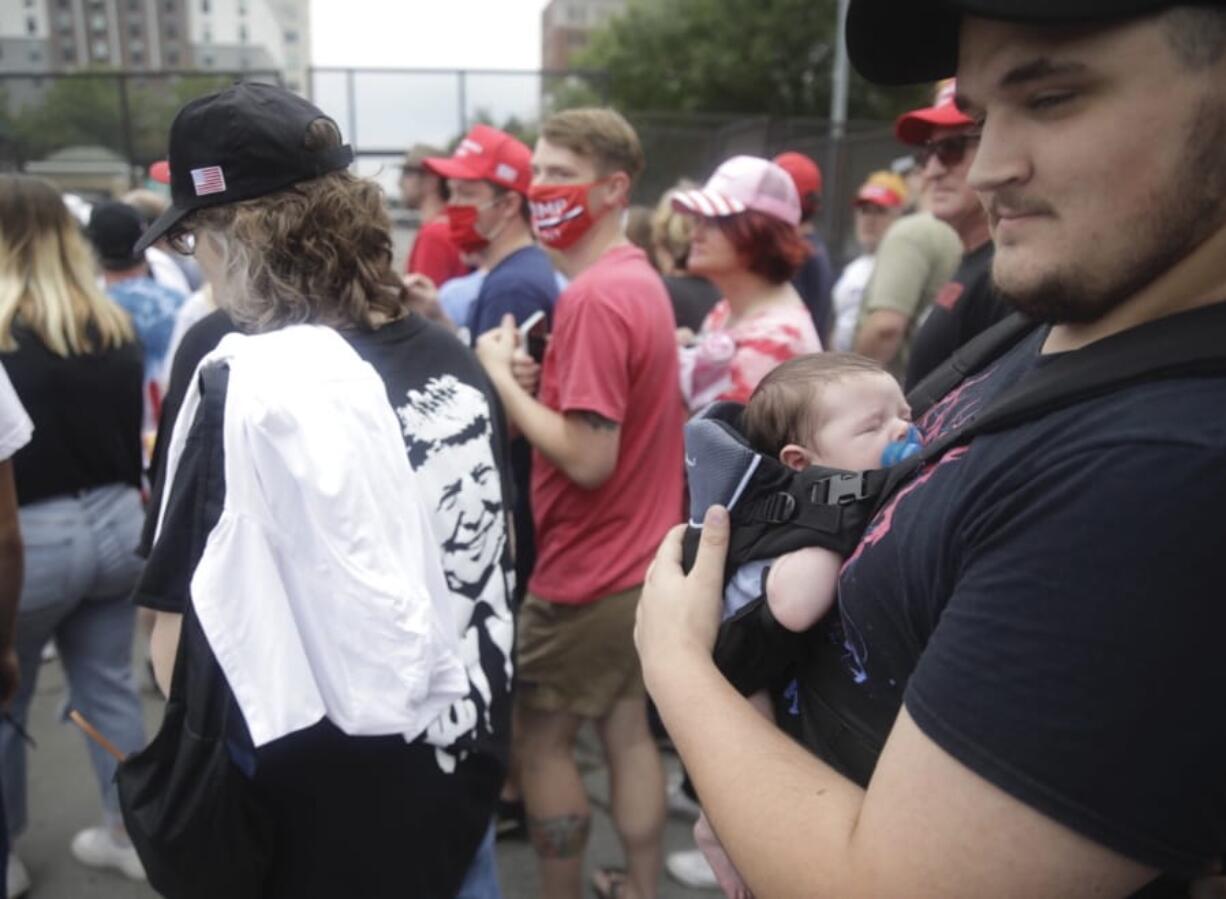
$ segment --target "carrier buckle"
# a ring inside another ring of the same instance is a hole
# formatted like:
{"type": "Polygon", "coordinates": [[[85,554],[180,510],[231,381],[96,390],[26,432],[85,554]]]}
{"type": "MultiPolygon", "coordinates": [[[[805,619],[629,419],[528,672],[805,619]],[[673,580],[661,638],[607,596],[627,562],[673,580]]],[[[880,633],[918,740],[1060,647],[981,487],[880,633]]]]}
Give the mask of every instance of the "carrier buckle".
{"type": "Polygon", "coordinates": [[[814,484],[812,489],[811,502],[828,505],[845,506],[862,499],[866,496],[866,485],[863,473],[847,473],[832,476],[814,484]],[[826,490],[824,498],[820,495],[824,486],[826,490]]]}
{"type": "Polygon", "coordinates": [[[778,492],[762,500],[761,516],[764,521],[771,524],[782,524],[791,521],[795,515],[797,508],[797,501],[789,492],[778,492]]]}

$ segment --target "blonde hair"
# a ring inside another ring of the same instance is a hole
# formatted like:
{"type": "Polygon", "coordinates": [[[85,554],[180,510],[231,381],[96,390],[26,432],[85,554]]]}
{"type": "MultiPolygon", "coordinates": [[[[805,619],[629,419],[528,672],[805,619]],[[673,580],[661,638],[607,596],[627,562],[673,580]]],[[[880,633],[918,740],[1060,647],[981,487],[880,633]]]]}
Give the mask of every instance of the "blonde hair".
{"type": "Polygon", "coordinates": [[[751,445],[761,453],[777,458],[788,444],[805,445],[814,431],[822,424],[818,391],[828,386],[858,375],[871,374],[885,374],[883,367],[874,360],[851,353],[820,352],[798,356],[784,362],[769,372],[760,382],[750,397],[744,412],[745,434],[751,445]]]}
{"type": "Polygon", "coordinates": [[[121,201],[137,210],[146,223],[151,223],[165,212],[169,205],[169,200],[164,196],[146,188],[134,189],[123,195],[121,201]]]}
{"type": "Polygon", "coordinates": [[[662,249],[669,257],[678,270],[686,269],[691,243],[694,217],[675,210],[672,202],[673,196],[676,192],[692,189],[698,186],[695,182],[683,178],[661,197],[652,216],[651,227],[651,241],[653,246],[662,249]]]}
{"type": "MultiPolygon", "coordinates": [[[[217,249],[225,275],[221,288],[227,310],[235,322],[252,331],[266,331],[297,323],[315,323],[340,328],[360,327],[369,329],[406,315],[409,301],[400,277],[393,271],[390,225],[380,188],[341,169],[298,183],[272,194],[227,205],[202,208],[185,220],[187,227],[202,231],[197,240],[210,240],[217,249]]],[[[303,148],[309,151],[340,146],[340,133],[331,121],[322,117],[309,126],[303,148]]]]}
{"type": "Polygon", "coordinates": [[[51,353],[65,358],[120,346],[136,339],[128,313],[107,297],[97,285],[93,255],[57,190],[45,180],[23,175],[0,175],[0,351],[12,352],[18,348],[13,329],[19,325],[32,331],[51,353]]]}
{"type": "Polygon", "coordinates": [[[625,118],[612,109],[595,107],[565,110],[555,114],[545,121],[539,135],[550,143],[566,148],[579,156],[591,159],[602,177],[618,172],[625,172],[633,182],[645,169],[645,158],[637,133],[625,118]]]}

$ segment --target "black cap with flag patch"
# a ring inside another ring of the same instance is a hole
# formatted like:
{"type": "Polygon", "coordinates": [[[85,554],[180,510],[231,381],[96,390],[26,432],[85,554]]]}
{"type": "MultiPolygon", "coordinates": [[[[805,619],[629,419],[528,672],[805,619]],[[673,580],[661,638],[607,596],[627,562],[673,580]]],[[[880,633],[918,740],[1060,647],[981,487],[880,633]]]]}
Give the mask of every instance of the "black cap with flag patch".
{"type": "Polygon", "coordinates": [[[332,120],[308,101],[280,87],[257,82],[242,82],[218,93],[192,100],[179,111],[170,128],[168,159],[172,206],[149,227],[136,247],[138,253],[171,230],[183,217],[196,209],[260,197],[351,165],[354,155],[349,145],[317,151],[306,150],[304,142],[309,125],[320,118],[332,120]]]}
{"type": "Polygon", "coordinates": [[[864,78],[879,84],[903,84],[934,81],[953,76],[957,65],[959,32],[963,15],[1041,26],[1082,25],[1121,20],[1179,5],[1171,0],[904,0],[850,0],[846,26],[846,39],[850,61],[864,78]]]}

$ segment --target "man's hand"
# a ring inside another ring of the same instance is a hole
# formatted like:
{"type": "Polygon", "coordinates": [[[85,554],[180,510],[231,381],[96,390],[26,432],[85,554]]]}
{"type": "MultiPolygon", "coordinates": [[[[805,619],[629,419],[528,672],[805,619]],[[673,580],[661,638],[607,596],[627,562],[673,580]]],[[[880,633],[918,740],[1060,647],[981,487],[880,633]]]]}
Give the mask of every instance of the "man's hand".
{"type": "Polygon", "coordinates": [[[440,304],[437,287],[430,278],[422,274],[415,273],[405,275],[402,280],[408,294],[409,306],[414,312],[428,319],[453,326],[440,304]]]}
{"type": "Polygon", "coordinates": [[[513,362],[519,342],[520,336],[516,327],[514,317],[509,313],[504,315],[501,324],[481,335],[477,340],[475,347],[476,355],[492,380],[496,380],[513,375],[513,362]]]}
{"type": "Polygon", "coordinates": [[[678,327],[675,332],[675,336],[676,342],[679,347],[687,347],[694,343],[696,339],[696,334],[691,328],[685,327],[678,327]]]}
{"type": "Polygon", "coordinates": [[[513,355],[511,363],[512,376],[521,389],[530,395],[535,396],[539,385],[541,366],[530,356],[521,349],[517,349],[513,355]]]}
{"type": "Polygon", "coordinates": [[[15,649],[11,647],[0,653],[0,707],[7,708],[15,694],[20,683],[20,673],[18,657],[15,649]]]}
{"type": "Polygon", "coordinates": [[[728,547],[730,523],[727,510],[721,506],[712,506],[706,514],[696,561],[688,576],[681,571],[683,526],[675,527],[664,540],[648,572],[637,612],[635,640],[646,677],[658,668],[665,668],[683,652],[696,653],[709,659],[715,643],[721,617],[724,566],[728,547]]]}

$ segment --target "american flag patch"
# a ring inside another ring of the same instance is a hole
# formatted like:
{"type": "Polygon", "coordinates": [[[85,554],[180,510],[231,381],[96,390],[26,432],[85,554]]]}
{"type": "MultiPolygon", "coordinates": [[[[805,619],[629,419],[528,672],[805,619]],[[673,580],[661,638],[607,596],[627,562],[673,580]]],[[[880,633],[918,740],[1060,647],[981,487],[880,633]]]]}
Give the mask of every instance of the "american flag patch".
{"type": "Polygon", "coordinates": [[[203,168],[190,170],[193,181],[196,196],[202,196],[226,192],[226,184],[221,167],[217,166],[211,166],[203,168]]]}

